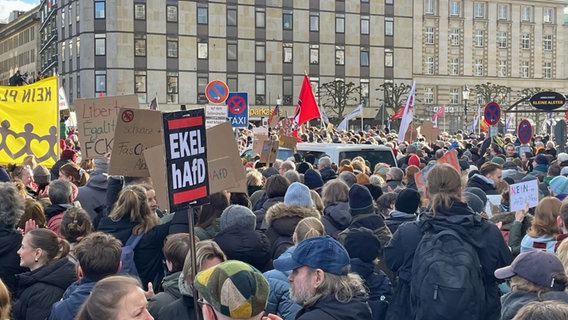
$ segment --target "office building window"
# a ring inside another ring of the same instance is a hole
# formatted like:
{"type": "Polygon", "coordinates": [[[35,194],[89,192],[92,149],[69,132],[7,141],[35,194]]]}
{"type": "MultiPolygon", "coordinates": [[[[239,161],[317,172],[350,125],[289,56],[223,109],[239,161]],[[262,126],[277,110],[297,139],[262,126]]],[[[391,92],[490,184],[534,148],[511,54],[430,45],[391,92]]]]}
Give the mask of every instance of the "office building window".
{"type": "Polygon", "coordinates": [[[498,4],[498,19],[501,20],[508,20],[509,18],[509,5],[507,4],[498,4]]]}
{"type": "Polygon", "coordinates": [[[459,58],[451,58],[450,61],[449,71],[450,75],[459,75],[459,58]]]}
{"type": "Polygon", "coordinates": [[[178,20],[178,7],[173,5],[170,5],[166,6],[166,17],[167,22],[177,22],[178,20]]]}
{"type": "Polygon", "coordinates": [[[477,76],[483,76],[483,59],[475,59],[474,62],[474,75],[477,76]]]}
{"type": "Polygon", "coordinates": [[[554,8],[544,8],[543,13],[543,22],[546,23],[553,23],[554,21],[554,8]]]}
{"type": "Polygon", "coordinates": [[[255,60],[258,62],[264,62],[265,60],[265,43],[261,42],[257,42],[255,46],[255,60]]]}
{"type": "Polygon", "coordinates": [[[450,31],[450,45],[455,46],[459,46],[460,42],[460,30],[457,28],[451,28],[450,31]]]}
{"type": "Polygon", "coordinates": [[[197,55],[198,59],[208,59],[208,44],[206,40],[199,40],[199,41],[197,44],[197,55]]]}
{"type": "Polygon", "coordinates": [[[239,91],[238,88],[238,77],[234,75],[227,75],[227,85],[230,89],[232,91],[239,91]]]}
{"type": "Polygon", "coordinates": [[[291,43],[284,43],[283,46],[283,62],[286,63],[292,63],[293,61],[293,44],[291,43]]]}
{"type": "Polygon", "coordinates": [[[434,27],[426,27],[424,35],[425,39],[425,44],[434,44],[434,27]]]}
{"type": "Polygon", "coordinates": [[[95,92],[98,93],[106,93],[106,71],[97,70],[96,72],[95,70],[95,92]]]}
{"type": "Polygon", "coordinates": [[[319,45],[310,45],[310,64],[319,64],[319,45]]]}
{"type": "Polygon", "coordinates": [[[238,44],[236,40],[228,40],[227,43],[227,60],[233,61],[237,60],[238,56],[238,44]]]}
{"type": "Polygon", "coordinates": [[[135,34],[134,42],[134,46],[135,56],[139,56],[141,57],[146,56],[146,35],[144,34],[135,34]]]}
{"type": "Polygon", "coordinates": [[[227,26],[237,26],[238,13],[237,8],[238,7],[232,6],[228,6],[227,9],[227,26]]]}
{"type": "Polygon", "coordinates": [[[425,74],[432,75],[434,74],[435,70],[434,58],[432,57],[426,57],[425,66],[425,71],[424,69],[425,74]]]}
{"type": "Polygon", "coordinates": [[[459,96],[459,88],[450,88],[449,91],[449,103],[452,104],[458,104],[460,103],[459,96]]]}
{"type": "Polygon", "coordinates": [[[263,8],[257,8],[255,14],[255,26],[258,28],[265,28],[265,9],[263,8]]]}
{"type": "Polygon", "coordinates": [[[460,2],[458,1],[451,1],[450,6],[450,16],[451,16],[455,17],[460,16],[461,11],[460,8],[460,2]]]}
{"type": "Polygon", "coordinates": [[[345,15],[343,14],[336,14],[335,23],[335,29],[336,33],[344,33],[345,31],[345,15]]]}
{"type": "Polygon", "coordinates": [[[361,92],[360,99],[361,103],[364,103],[366,107],[368,105],[369,93],[369,87],[370,87],[369,83],[369,79],[362,79],[360,80],[361,92]]]}
{"type": "Polygon", "coordinates": [[[104,34],[95,34],[95,55],[100,56],[106,55],[106,35],[104,34]]]}
{"type": "Polygon", "coordinates": [[[286,30],[293,30],[293,15],[292,10],[283,10],[283,29],[286,30]]]}
{"type": "Polygon", "coordinates": [[[369,65],[369,49],[367,48],[361,48],[360,55],[360,66],[363,67],[368,67],[369,65]]]}
{"type": "Polygon", "coordinates": [[[178,73],[176,72],[168,72],[167,75],[166,79],[167,91],[167,103],[178,103],[178,73]]]}
{"type": "Polygon", "coordinates": [[[506,77],[508,76],[507,67],[507,60],[499,60],[498,63],[498,76],[501,77],[506,77]]]}
{"type": "Polygon", "coordinates": [[[507,32],[503,31],[499,31],[501,32],[498,32],[497,41],[499,49],[500,48],[507,48],[507,32]]]}
{"type": "Polygon", "coordinates": [[[205,89],[209,81],[208,78],[209,77],[205,74],[198,74],[197,77],[197,102],[200,103],[206,103],[207,99],[205,93],[205,89]]]}
{"type": "Polygon", "coordinates": [[[524,49],[530,49],[531,46],[530,41],[531,43],[531,38],[530,33],[523,33],[521,37],[521,48],[524,49]]]}
{"type": "Polygon", "coordinates": [[[530,74],[530,62],[525,60],[523,61],[521,61],[521,77],[524,78],[529,78],[530,74]]]}
{"type": "Polygon", "coordinates": [[[474,5],[474,18],[485,18],[485,3],[479,2],[475,2],[474,5]]]}
{"type": "Polygon", "coordinates": [[[310,31],[313,32],[318,32],[319,30],[319,13],[317,12],[310,12],[310,31]]]}
{"type": "Polygon", "coordinates": [[[543,36],[543,49],[547,51],[549,51],[553,50],[553,35],[549,34],[543,36]]]}
{"type": "Polygon", "coordinates": [[[394,65],[394,57],[392,49],[385,49],[385,62],[384,60],[385,67],[393,67],[394,65]]]}
{"type": "Polygon", "coordinates": [[[431,15],[435,14],[435,4],[436,0],[423,0],[425,1],[424,6],[424,13],[427,14],[431,15]]]}
{"type": "Polygon", "coordinates": [[[167,57],[170,58],[177,58],[178,56],[178,43],[177,39],[171,38],[167,38],[167,57]]]}
{"type": "Polygon", "coordinates": [[[293,103],[293,81],[291,77],[284,77],[283,80],[283,105],[292,105],[293,103]]]}
{"type": "Polygon", "coordinates": [[[432,87],[426,87],[424,93],[424,103],[427,104],[433,104],[434,102],[434,92],[432,87]]]}
{"type": "Polygon", "coordinates": [[[532,7],[526,6],[525,6],[521,8],[521,21],[525,22],[529,22],[531,21],[532,11],[532,7]]]}
{"type": "Polygon", "coordinates": [[[105,2],[103,1],[95,1],[94,4],[95,19],[104,19],[105,17],[105,2]]]}
{"type": "Polygon", "coordinates": [[[135,84],[135,93],[146,93],[146,72],[144,71],[135,71],[135,78],[134,76],[135,84]]]}
{"type": "Polygon", "coordinates": [[[552,62],[544,62],[543,71],[543,77],[546,79],[552,79],[552,62]]]}
{"type": "Polygon", "coordinates": [[[385,36],[393,36],[394,34],[394,19],[389,17],[386,17],[385,20],[385,36]]]}
{"type": "Polygon", "coordinates": [[[337,65],[345,65],[345,51],[344,46],[336,46],[335,55],[336,60],[335,63],[337,65]]]}
{"type": "Polygon", "coordinates": [[[137,3],[134,6],[135,10],[134,11],[134,16],[135,20],[145,20],[146,18],[146,8],[145,4],[137,3]]]}
{"type": "Polygon", "coordinates": [[[479,47],[483,47],[484,45],[484,31],[482,30],[475,30],[474,42],[474,46],[479,47]]]}
{"type": "Polygon", "coordinates": [[[256,76],[255,81],[255,92],[256,90],[255,98],[255,102],[258,106],[259,105],[265,104],[266,100],[265,99],[265,77],[263,76],[256,76]]]}
{"type": "Polygon", "coordinates": [[[360,26],[362,35],[368,35],[370,31],[370,20],[369,16],[361,16],[360,26]]]}
{"type": "Polygon", "coordinates": [[[200,24],[208,24],[208,7],[200,5],[200,6],[197,7],[197,23],[200,24]]]}

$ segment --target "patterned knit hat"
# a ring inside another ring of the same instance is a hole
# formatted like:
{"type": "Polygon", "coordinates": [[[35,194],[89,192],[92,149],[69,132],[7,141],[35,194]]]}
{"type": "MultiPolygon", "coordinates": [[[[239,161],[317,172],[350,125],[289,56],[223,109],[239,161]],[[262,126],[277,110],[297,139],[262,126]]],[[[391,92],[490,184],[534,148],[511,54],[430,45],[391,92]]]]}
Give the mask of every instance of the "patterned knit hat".
{"type": "Polygon", "coordinates": [[[265,310],[269,293],[269,284],[260,271],[249,265],[243,262],[235,260],[229,260],[201,272],[196,275],[194,282],[195,287],[205,301],[211,305],[216,311],[226,316],[236,319],[247,319],[260,314],[265,310]]]}

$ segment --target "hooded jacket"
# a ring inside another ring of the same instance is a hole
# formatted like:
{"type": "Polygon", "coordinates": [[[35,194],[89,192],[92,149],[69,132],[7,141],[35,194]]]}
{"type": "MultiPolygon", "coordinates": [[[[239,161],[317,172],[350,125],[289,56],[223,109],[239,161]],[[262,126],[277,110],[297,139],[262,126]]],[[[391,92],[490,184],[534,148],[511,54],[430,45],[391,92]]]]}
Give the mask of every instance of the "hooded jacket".
{"type": "Polygon", "coordinates": [[[321,298],[312,305],[302,308],[298,313],[295,320],[351,320],[372,319],[369,305],[360,297],[355,297],[345,304],[338,301],[332,296],[327,295],[321,298]]]}
{"type": "Polygon", "coordinates": [[[411,214],[403,212],[397,210],[393,210],[387,219],[385,219],[385,223],[390,230],[392,234],[394,234],[400,225],[406,222],[412,221],[416,221],[417,219],[417,215],[415,214],[411,214]]]}
{"type": "Polygon", "coordinates": [[[86,278],[83,278],[68,287],[66,291],[64,292],[62,300],[54,304],[49,315],[48,320],[60,320],[75,319],[82,305],[89,296],[96,282],[86,278]]]}
{"type": "Polygon", "coordinates": [[[436,233],[450,228],[458,233],[462,239],[476,248],[481,264],[486,293],[484,319],[498,319],[500,313],[499,292],[494,272],[498,268],[510,265],[512,257],[510,252],[499,229],[492,223],[485,220],[479,215],[473,212],[465,202],[454,202],[450,208],[442,208],[434,215],[424,213],[422,221],[410,222],[401,225],[391,241],[385,248],[385,261],[388,267],[398,275],[399,281],[389,308],[387,319],[410,319],[414,317],[411,313],[410,292],[410,283],[413,279],[412,266],[415,251],[423,235],[423,230],[431,230],[436,233]]]}
{"type": "Polygon", "coordinates": [[[357,273],[363,280],[366,288],[368,289],[368,303],[371,309],[373,315],[372,319],[384,319],[384,317],[388,307],[388,303],[393,293],[391,284],[386,274],[382,271],[375,272],[375,265],[371,262],[366,262],[358,258],[350,259],[351,265],[351,272],[357,273]]]}
{"type": "Polygon", "coordinates": [[[297,224],[301,219],[308,217],[315,217],[320,219],[321,217],[318,211],[313,208],[307,208],[296,205],[287,205],[283,203],[277,203],[269,208],[265,217],[267,228],[266,234],[271,244],[271,249],[272,259],[276,259],[290,247],[293,246],[292,237],[297,224]]]}
{"type": "Polygon", "coordinates": [[[258,230],[262,229],[266,229],[266,225],[264,224],[263,223],[266,214],[270,208],[278,203],[282,203],[284,201],[284,197],[282,196],[277,196],[279,197],[268,198],[263,202],[260,209],[253,211],[256,216],[256,229],[258,230]]]}
{"type": "Polygon", "coordinates": [[[156,318],[156,320],[170,320],[174,319],[195,320],[194,301],[193,296],[184,295],[173,302],[170,303],[163,307],[156,318]]]}
{"type": "Polygon", "coordinates": [[[527,234],[523,238],[521,242],[520,253],[528,252],[534,250],[541,250],[545,249],[548,252],[554,253],[554,248],[556,244],[556,238],[553,236],[548,236],[532,237],[527,234]]]}
{"type": "Polygon", "coordinates": [[[324,183],[330,180],[337,178],[337,176],[336,172],[331,169],[333,168],[327,167],[320,169],[320,174],[324,183]]]}
{"type": "Polygon", "coordinates": [[[491,180],[479,174],[474,174],[469,180],[467,184],[467,187],[475,187],[479,188],[484,191],[487,195],[498,195],[497,190],[496,192],[495,187],[491,180]]]}
{"type": "Polygon", "coordinates": [[[101,171],[95,171],[90,176],[86,185],[78,188],[78,193],[75,200],[81,203],[82,208],[86,210],[91,218],[91,221],[99,221],[105,211],[106,199],[106,195],[108,183],[108,175],[101,171]]]}
{"type": "Polygon", "coordinates": [[[340,232],[348,228],[352,220],[352,217],[349,211],[349,206],[348,202],[336,202],[325,207],[323,213],[322,222],[325,228],[326,233],[336,239],[340,232]]]}
{"type": "Polygon", "coordinates": [[[45,212],[48,228],[56,233],[60,237],[62,237],[60,231],[60,227],[62,218],[66,210],[73,206],[70,204],[53,204],[46,207],[45,212]]]}
{"type": "Polygon", "coordinates": [[[46,319],[53,304],[61,299],[65,291],[77,278],[75,270],[75,264],[65,257],[43,266],[35,270],[17,275],[18,283],[18,287],[15,297],[16,302],[13,307],[12,315],[12,319],[19,320],[42,320],[46,319]]]}
{"type": "Polygon", "coordinates": [[[20,259],[17,252],[20,248],[22,240],[22,234],[14,229],[13,227],[0,223],[0,247],[0,278],[6,285],[10,292],[15,293],[17,285],[16,275],[24,272],[28,269],[20,266],[20,259]]]}
{"type": "Polygon", "coordinates": [[[178,283],[179,278],[181,274],[181,271],[178,271],[167,276],[163,278],[162,285],[163,292],[157,293],[152,299],[148,300],[148,309],[150,313],[155,317],[159,314],[162,308],[180,298],[182,294],[181,295],[180,289],[178,283]]]}
{"type": "Polygon", "coordinates": [[[270,242],[265,234],[254,230],[250,230],[242,229],[237,226],[232,226],[220,231],[214,238],[213,240],[218,244],[229,260],[239,260],[247,263],[262,271],[268,271],[271,260],[271,247],[270,242]]]}
{"type": "Polygon", "coordinates": [[[549,301],[553,300],[565,303],[568,303],[568,293],[561,291],[551,291],[540,294],[540,299],[535,293],[523,291],[512,291],[501,297],[502,310],[501,313],[501,320],[511,320],[517,313],[522,307],[531,302],[536,301],[549,301]]]}
{"type": "MultiPolygon", "coordinates": [[[[265,312],[279,315],[281,317],[285,320],[294,320],[298,311],[301,309],[301,306],[290,300],[289,293],[290,283],[288,279],[292,271],[283,272],[275,269],[272,270],[268,271],[263,274],[269,284],[269,295],[265,312]]],[[[280,257],[290,257],[296,247],[294,246],[287,249],[280,257]]]]}

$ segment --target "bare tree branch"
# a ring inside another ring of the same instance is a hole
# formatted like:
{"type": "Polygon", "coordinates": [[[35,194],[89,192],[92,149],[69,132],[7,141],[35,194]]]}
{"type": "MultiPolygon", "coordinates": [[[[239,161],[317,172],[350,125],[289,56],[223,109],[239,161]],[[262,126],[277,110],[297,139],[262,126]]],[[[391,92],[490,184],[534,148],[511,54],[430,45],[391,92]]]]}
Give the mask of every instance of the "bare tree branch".
{"type": "Polygon", "coordinates": [[[345,114],[345,110],[347,106],[356,104],[361,94],[361,87],[352,82],[346,83],[341,80],[334,80],[320,85],[318,89],[318,94],[320,98],[320,102],[323,107],[330,118],[343,119],[345,114]]]}

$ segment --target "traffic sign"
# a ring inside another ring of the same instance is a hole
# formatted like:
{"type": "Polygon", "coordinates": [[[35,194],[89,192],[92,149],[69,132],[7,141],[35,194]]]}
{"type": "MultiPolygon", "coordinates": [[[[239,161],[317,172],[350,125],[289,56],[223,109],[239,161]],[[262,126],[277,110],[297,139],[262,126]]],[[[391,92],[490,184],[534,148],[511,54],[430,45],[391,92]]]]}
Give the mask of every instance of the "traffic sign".
{"type": "Polygon", "coordinates": [[[492,126],[496,124],[497,124],[500,119],[501,114],[500,105],[495,102],[491,102],[486,105],[486,106],[484,110],[484,115],[486,123],[492,126]]]}
{"type": "Polygon", "coordinates": [[[533,131],[532,127],[530,123],[526,118],[519,123],[517,135],[519,140],[521,144],[525,144],[529,143],[533,135],[533,131]]]}
{"type": "Polygon", "coordinates": [[[224,102],[227,98],[229,93],[229,89],[225,82],[218,80],[213,80],[206,85],[205,92],[206,97],[212,104],[220,104],[224,102]]]}
{"type": "Polygon", "coordinates": [[[231,92],[228,96],[226,103],[227,103],[229,121],[231,122],[232,127],[248,127],[249,110],[248,105],[248,92],[231,92]]]}

